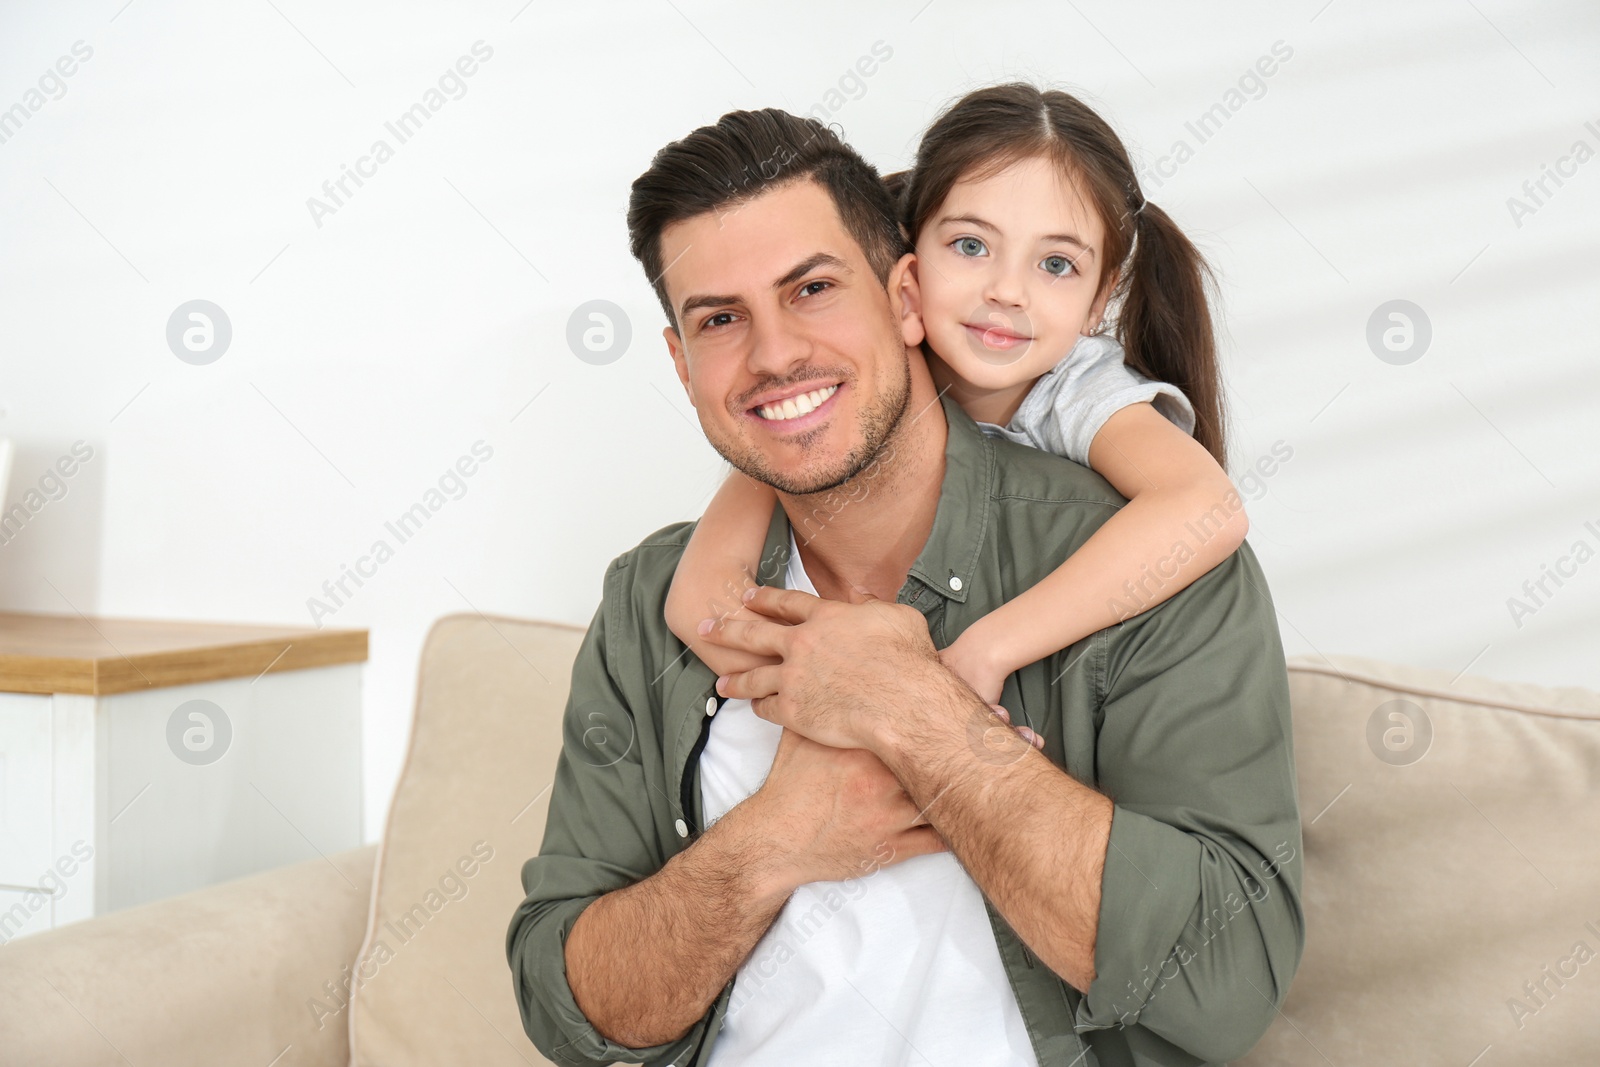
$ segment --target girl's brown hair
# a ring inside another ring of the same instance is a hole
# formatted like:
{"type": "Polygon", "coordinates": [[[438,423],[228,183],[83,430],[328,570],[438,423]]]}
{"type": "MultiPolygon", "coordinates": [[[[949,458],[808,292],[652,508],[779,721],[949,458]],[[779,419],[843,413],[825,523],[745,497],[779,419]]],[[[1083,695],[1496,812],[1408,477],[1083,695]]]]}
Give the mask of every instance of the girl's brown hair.
{"type": "Polygon", "coordinates": [[[1163,210],[1144,199],[1125,147],[1110,126],[1081,100],[1061,90],[1040,90],[1026,83],[1009,83],[971,92],[945,110],[923,135],[913,169],[888,175],[883,179],[897,199],[913,244],[959,179],[984,179],[1021,160],[1043,157],[1061,166],[1085,192],[1105,225],[1101,286],[1110,285],[1111,271],[1121,268],[1107,308],[1117,308],[1114,334],[1125,350],[1126,363],[1149,378],[1179,387],[1195,409],[1195,439],[1226,468],[1224,419],[1219,370],[1206,286],[1215,280],[1200,252],[1163,210]]]}

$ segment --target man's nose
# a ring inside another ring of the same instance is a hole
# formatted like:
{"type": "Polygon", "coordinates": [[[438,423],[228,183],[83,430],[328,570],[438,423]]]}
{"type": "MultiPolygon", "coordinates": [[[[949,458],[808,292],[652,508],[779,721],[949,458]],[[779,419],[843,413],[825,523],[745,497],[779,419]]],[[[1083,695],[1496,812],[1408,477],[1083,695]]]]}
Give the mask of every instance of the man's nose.
{"type": "Polygon", "coordinates": [[[763,377],[783,378],[812,358],[814,351],[813,340],[798,324],[780,315],[751,316],[750,347],[747,357],[747,366],[751,373],[763,377]]]}

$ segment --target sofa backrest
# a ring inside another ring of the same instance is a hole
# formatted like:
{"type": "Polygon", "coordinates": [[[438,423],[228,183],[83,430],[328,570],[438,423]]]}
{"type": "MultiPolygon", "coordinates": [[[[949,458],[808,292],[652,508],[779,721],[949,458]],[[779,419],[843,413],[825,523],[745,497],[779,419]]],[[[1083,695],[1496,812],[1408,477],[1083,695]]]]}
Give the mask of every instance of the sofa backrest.
{"type": "MultiPolygon", "coordinates": [[[[1351,658],[1295,657],[1289,665],[1304,843],[1307,949],[1281,1017],[1243,1064],[1290,1066],[1374,1062],[1468,1064],[1492,1046],[1479,1063],[1593,1063],[1600,1039],[1600,723],[1600,693],[1489,681],[1351,658]]],[[[580,627],[473,614],[450,616],[436,622],[423,647],[410,748],[389,813],[349,1015],[353,1067],[400,1067],[456,1063],[510,1067],[546,1063],[523,1034],[504,952],[505,929],[522,897],[520,865],[539,850],[580,627]]]]}
{"type": "Polygon", "coordinates": [[[409,751],[391,805],[376,871],[366,939],[355,966],[350,1012],[351,1067],[435,1067],[440,1064],[517,1067],[547,1064],[523,1032],[505,952],[505,938],[512,914],[523,899],[520,866],[540,848],[574,659],[584,632],[580,627],[474,614],[443,617],[432,626],[422,650],[409,751]]]}
{"type": "Polygon", "coordinates": [[[1572,1064],[1600,1062],[1600,693],[1509,683],[1354,658],[1304,656],[1289,661],[1303,839],[1307,947],[1282,1013],[1243,1065],[1283,1067],[1381,1062],[1467,1066],[1515,1063],[1572,1064]]]}

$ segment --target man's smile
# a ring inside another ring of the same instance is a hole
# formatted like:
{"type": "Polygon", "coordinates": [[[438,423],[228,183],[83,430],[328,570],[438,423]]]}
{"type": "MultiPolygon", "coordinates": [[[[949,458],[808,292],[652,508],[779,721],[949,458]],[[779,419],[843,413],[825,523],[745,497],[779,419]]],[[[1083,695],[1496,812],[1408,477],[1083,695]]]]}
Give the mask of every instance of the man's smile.
{"type": "Polygon", "coordinates": [[[843,381],[807,388],[793,387],[763,400],[747,409],[746,414],[761,424],[785,434],[812,427],[826,420],[835,406],[835,399],[844,385],[843,381]]]}

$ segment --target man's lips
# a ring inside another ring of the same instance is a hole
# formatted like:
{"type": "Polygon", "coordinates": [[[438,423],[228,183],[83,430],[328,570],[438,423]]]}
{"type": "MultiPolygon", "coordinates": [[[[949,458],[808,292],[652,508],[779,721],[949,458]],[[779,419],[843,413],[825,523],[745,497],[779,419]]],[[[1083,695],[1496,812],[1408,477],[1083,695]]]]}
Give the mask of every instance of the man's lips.
{"type": "Polygon", "coordinates": [[[1032,338],[1018,333],[1007,328],[993,325],[980,325],[969,323],[963,323],[964,328],[969,331],[969,335],[989,348],[1000,350],[1012,348],[1030,342],[1032,338]]]}
{"type": "Polygon", "coordinates": [[[782,399],[750,407],[745,414],[761,425],[786,434],[810,427],[827,419],[844,384],[840,382],[816,386],[809,390],[790,394],[782,399]]]}

